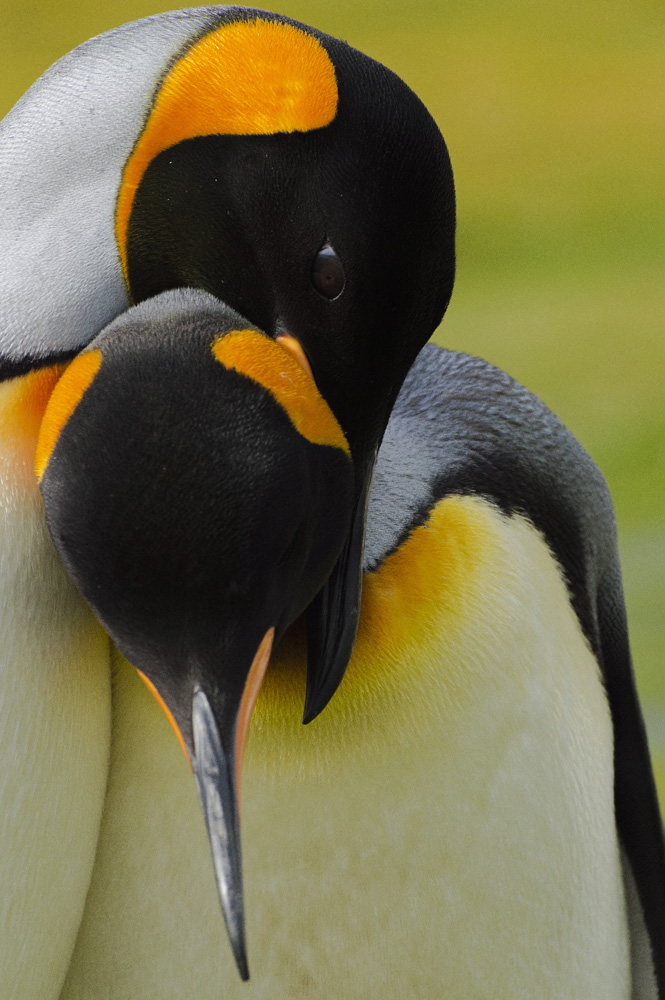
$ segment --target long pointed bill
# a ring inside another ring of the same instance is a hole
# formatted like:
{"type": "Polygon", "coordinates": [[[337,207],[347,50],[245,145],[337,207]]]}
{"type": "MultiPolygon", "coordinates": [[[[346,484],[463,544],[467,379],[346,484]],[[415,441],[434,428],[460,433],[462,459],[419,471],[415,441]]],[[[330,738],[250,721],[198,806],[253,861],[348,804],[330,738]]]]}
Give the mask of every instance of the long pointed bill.
{"type": "Polygon", "coordinates": [[[194,692],[192,712],[194,752],[193,770],[208,834],[223,916],[235,961],[242,981],[249,980],[246,946],[239,811],[240,776],[247,732],[253,708],[268,664],[275,630],[270,628],[260,644],[247,677],[237,714],[232,738],[228,740],[228,749],[224,746],[213,710],[203,689],[197,685],[194,692]]]}
{"type": "Polygon", "coordinates": [[[307,634],[308,648],[307,683],[303,723],[308,724],[325,708],[340,684],[352,653],[359,622],[366,518],[376,454],[374,452],[363,471],[361,485],[348,536],[338,560],[327,581],[307,610],[307,634]]]}

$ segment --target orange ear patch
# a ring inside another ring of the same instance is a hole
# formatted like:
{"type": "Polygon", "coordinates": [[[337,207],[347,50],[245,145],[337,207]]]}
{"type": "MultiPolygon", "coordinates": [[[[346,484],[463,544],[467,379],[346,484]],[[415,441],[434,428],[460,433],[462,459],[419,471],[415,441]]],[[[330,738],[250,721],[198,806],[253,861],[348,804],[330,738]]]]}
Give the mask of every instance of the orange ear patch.
{"type": "Polygon", "coordinates": [[[349,445],[338,422],[320,393],[313,379],[290,353],[273,340],[253,330],[241,330],[222,335],[212,345],[213,356],[223,365],[249,377],[267,389],[286,412],[297,431],[312,443],[340,448],[350,457],[349,445]]]}
{"type": "Polygon", "coordinates": [[[71,362],[55,386],[47,406],[39,431],[35,459],[35,470],[40,481],[62,430],[92,382],[102,362],[101,351],[95,350],[80,355],[71,362]]]}
{"type": "Polygon", "coordinates": [[[127,229],[136,190],[150,162],[162,151],[186,139],[215,134],[249,135],[312,130],[329,124],[336,115],[338,94],[334,68],[327,53],[315,37],[289,24],[256,19],[224,25],[200,39],[168,72],[157,94],[146,124],[124,169],[116,210],[116,235],[125,277],[127,229]]]}

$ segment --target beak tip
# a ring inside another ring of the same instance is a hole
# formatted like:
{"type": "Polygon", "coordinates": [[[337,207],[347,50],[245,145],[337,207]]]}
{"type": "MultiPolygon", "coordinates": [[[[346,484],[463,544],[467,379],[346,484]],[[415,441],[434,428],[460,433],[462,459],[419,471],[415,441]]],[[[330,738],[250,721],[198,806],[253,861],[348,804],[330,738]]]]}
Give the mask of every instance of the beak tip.
{"type": "Polygon", "coordinates": [[[241,979],[244,982],[249,981],[250,977],[244,940],[241,942],[236,942],[232,947],[234,957],[237,969],[241,979]]]}
{"type": "Polygon", "coordinates": [[[241,979],[246,982],[249,978],[246,948],[239,821],[234,782],[234,757],[225,753],[215,718],[208,700],[202,689],[197,685],[193,697],[194,773],[210,844],[221,907],[234,959],[241,979]]]}
{"type": "Polygon", "coordinates": [[[248,981],[250,977],[248,965],[245,930],[244,913],[242,905],[237,909],[233,908],[229,910],[222,906],[224,918],[227,930],[227,934],[238,973],[243,982],[248,981]]]}
{"type": "Polygon", "coordinates": [[[335,694],[343,678],[351,656],[355,639],[358,615],[356,610],[347,610],[343,627],[324,635],[327,640],[320,651],[310,646],[308,652],[308,662],[307,679],[303,717],[303,724],[307,725],[322,713],[335,694]]]}
{"type": "Polygon", "coordinates": [[[306,705],[303,715],[302,724],[306,726],[310,723],[316,718],[318,713],[308,710],[308,707],[306,705]]]}
{"type": "Polygon", "coordinates": [[[307,725],[313,721],[321,713],[328,703],[332,695],[328,696],[320,686],[315,692],[308,686],[306,691],[305,704],[303,714],[303,725],[307,725]]]}

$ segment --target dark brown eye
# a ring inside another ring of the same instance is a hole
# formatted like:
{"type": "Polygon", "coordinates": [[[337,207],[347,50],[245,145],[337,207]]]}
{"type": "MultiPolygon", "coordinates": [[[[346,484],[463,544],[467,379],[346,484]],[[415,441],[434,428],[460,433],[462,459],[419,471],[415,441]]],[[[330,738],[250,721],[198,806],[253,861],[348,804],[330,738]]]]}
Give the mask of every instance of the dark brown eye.
{"type": "Polygon", "coordinates": [[[341,262],[330,244],[325,243],[314,259],[312,274],[312,283],[317,291],[326,298],[331,300],[336,298],[342,293],[345,283],[345,273],[341,262]]]}

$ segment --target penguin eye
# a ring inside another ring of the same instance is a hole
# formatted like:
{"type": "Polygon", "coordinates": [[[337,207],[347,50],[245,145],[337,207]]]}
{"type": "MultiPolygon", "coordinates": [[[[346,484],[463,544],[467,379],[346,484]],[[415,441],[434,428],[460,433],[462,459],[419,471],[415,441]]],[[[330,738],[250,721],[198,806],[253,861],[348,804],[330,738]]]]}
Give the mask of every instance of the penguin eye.
{"type": "Polygon", "coordinates": [[[330,300],[337,298],[343,291],[345,283],[345,273],[341,262],[330,244],[326,242],[317,254],[314,261],[311,278],[314,288],[324,297],[330,300]]]}

